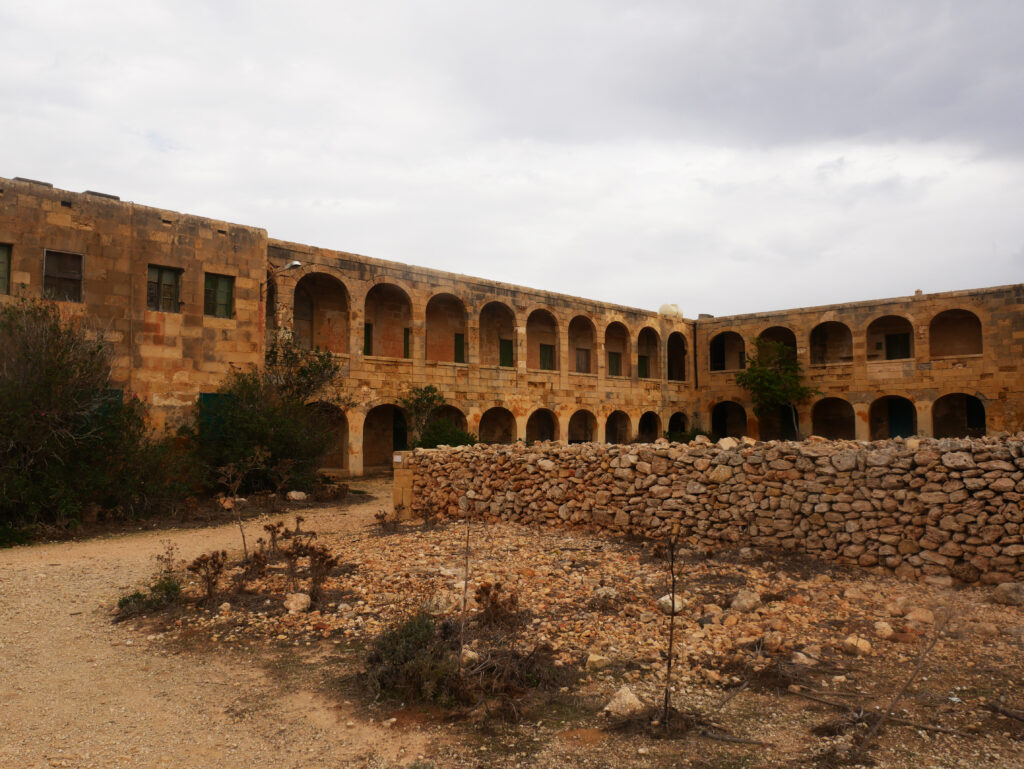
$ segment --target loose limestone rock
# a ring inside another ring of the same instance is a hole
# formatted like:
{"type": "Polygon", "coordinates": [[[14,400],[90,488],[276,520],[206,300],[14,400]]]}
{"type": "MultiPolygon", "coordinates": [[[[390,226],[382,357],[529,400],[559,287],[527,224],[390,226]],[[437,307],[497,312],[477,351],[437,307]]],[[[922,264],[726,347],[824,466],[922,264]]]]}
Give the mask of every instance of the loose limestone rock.
{"type": "Polygon", "coordinates": [[[872,650],[871,644],[865,639],[855,635],[850,635],[843,642],[843,651],[847,654],[854,656],[865,656],[870,654],[872,650]]]}
{"type": "Polygon", "coordinates": [[[1020,606],[1024,605],[1024,583],[1012,583],[1008,582],[997,585],[992,594],[992,601],[999,604],[1013,606],[1020,606]]]}
{"type": "Polygon", "coordinates": [[[874,623],[873,629],[875,636],[883,640],[890,640],[895,633],[894,629],[888,622],[882,621],[878,621],[874,623]]]}
{"type": "Polygon", "coordinates": [[[311,605],[311,599],[309,595],[304,593],[290,593],[285,596],[284,607],[290,614],[297,614],[308,610],[311,605]]]}
{"type": "Polygon", "coordinates": [[[735,596],[730,604],[730,608],[736,611],[743,612],[751,611],[761,605],[761,599],[759,594],[753,591],[745,589],[741,589],[735,596]]]}
{"type": "Polygon", "coordinates": [[[605,716],[621,718],[631,716],[644,710],[644,705],[627,686],[623,686],[614,694],[612,698],[605,706],[602,711],[605,716]]]}
{"type": "Polygon", "coordinates": [[[657,604],[658,608],[666,615],[673,614],[679,614],[685,608],[685,604],[681,596],[675,595],[673,600],[672,594],[667,594],[658,599],[657,604]]]}

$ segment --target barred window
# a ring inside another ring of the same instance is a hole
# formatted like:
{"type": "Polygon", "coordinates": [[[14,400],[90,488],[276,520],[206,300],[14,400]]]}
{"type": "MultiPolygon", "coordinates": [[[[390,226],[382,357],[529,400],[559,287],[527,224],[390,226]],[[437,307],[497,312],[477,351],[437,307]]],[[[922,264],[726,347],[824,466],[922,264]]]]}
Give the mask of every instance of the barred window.
{"type": "Polygon", "coordinates": [[[180,311],[179,301],[181,269],[149,265],[147,283],[147,309],[155,311],[176,313],[180,311]]]}
{"type": "Polygon", "coordinates": [[[221,318],[233,318],[233,297],[234,277],[210,273],[206,273],[205,280],[204,314],[221,318]]]}
{"type": "Polygon", "coordinates": [[[44,256],[44,295],[48,298],[60,301],[82,302],[82,255],[47,250],[44,256]]]}

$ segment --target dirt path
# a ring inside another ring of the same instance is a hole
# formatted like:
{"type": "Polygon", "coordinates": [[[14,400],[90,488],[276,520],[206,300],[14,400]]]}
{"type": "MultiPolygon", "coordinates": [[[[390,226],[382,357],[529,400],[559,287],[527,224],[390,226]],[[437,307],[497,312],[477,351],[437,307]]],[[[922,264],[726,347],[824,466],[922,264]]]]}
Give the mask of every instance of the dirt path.
{"type": "MultiPolygon", "coordinates": [[[[308,693],[282,693],[279,684],[260,667],[211,654],[173,654],[127,627],[110,624],[109,611],[118,597],[144,583],[155,571],[154,556],[163,550],[163,541],[172,540],[188,560],[209,549],[238,549],[239,537],[235,526],[150,532],[89,541],[0,550],[0,766],[10,769],[45,767],[262,767],[391,766],[415,758],[426,746],[425,735],[386,731],[308,693]]],[[[375,481],[361,484],[374,498],[339,510],[304,511],[308,527],[324,532],[355,531],[373,523],[373,514],[391,499],[389,482],[375,481]]],[[[248,523],[251,542],[262,523],[248,523]]]]}

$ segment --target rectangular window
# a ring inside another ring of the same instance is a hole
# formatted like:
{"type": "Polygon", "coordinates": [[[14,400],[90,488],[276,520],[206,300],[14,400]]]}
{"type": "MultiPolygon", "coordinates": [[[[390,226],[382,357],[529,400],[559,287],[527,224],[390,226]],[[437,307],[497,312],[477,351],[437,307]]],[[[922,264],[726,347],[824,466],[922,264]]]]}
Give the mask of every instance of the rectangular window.
{"type": "Polygon", "coordinates": [[[465,363],[465,339],[464,334],[458,333],[454,335],[454,362],[459,363],[465,363]]]}
{"type": "Polygon", "coordinates": [[[364,323],[364,333],[363,354],[368,356],[373,354],[373,323],[364,323]]]}
{"type": "Polygon", "coordinates": [[[11,258],[12,248],[10,244],[0,244],[0,294],[10,294],[10,282],[11,258]]]}
{"type": "Polygon", "coordinates": [[[502,367],[513,367],[514,363],[514,355],[513,340],[509,339],[499,339],[499,365],[502,367]]]}
{"type": "Polygon", "coordinates": [[[147,309],[155,311],[177,313],[180,309],[179,299],[181,270],[153,265],[149,265],[147,280],[147,309]]]}
{"type": "Polygon", "coordinates": [[[539,344],[539,366],[541,370],[555,370],[555,350],[554,345],[546,344],[539,344]]]}
{"type": "Polygon", "coordinates": [[[638,355],[637,367],[638,371],[638,378],[648,378],[650,370],[650,358],[646,355],[638,355]]]}
{"type": "Polygon", "coordinates": [[[61,301],[82,302],[82,255],[67,253],[46,250],[44,260],[44,296],[61,301]]]}
{"type": "Polygon", "coordinates": [[[590,350],[588,349],[576,348],[576,373],[590,373],[590,350]]]}
{"type": "Polygon", "coordinates": [[[223,318],[233,318],[233,297],[234,277],[210,273],[205,273],[205,290],[204,311],[205,315],[223,318]]]}
{"type": "Polygon", "coordinates": [[[610,376],[621,376],[622,367],[621,364],[621,353],[609,351],[607,354],[608,362],[608,369],[607,374],[610,376]]]}
{"type": "Polygon", "coordinates": [[[407,359],[411,357],[411,328],[403,328],[403,357],[407,359]]]}

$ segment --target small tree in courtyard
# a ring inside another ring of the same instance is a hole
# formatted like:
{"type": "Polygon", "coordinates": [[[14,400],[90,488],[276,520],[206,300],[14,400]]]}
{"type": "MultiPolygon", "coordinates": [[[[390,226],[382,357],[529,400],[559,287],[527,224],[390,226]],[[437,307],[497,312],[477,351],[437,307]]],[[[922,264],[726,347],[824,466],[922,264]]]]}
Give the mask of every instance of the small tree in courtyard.
{"type": "Polygon", "coordinates": [[[476,436],[461,429],[446,418],[437,416],[439,410],[446,402],[442,394],[432,385],[414,388],[405,396],[398,401],[406,413],[410,447],[434,448],[440,445],[464,445],[476,443],[476,436]]]}
{"type": "Polygon", "coordinates": [[[750,395],[755,415],[760,419],[785,412],[791,421],[795,435],[800,436],[796,406],[820,391],[802,383],[803,370],[792,348],[776,341],[760,338],[756,342],[756,355],[747,359],[746,369],[736,374],[736,382],[750,395]]]}
{"type": "Polygon", "coordinates": [[[307,488],[312,485],[321,460],[336,439],[331,424],[308,405],[313,401],[325,401],[344,406],[349,404],[334,388],[340,369],[339,363],[329,351],[302,349],[289,335],[285,334],[273,340],[267,348],[264,366],[232,371],[215,396],[199,403],[199,445],[206,465],[223,475],[225,468],[245,469],[236,489],[267,489],[282,485],[307,488]],[[286,468],[287,478],[275,478],[275,468],[286,468]],[[258,456],[263,458],[258,464],[251,460],[258,456]]]}

